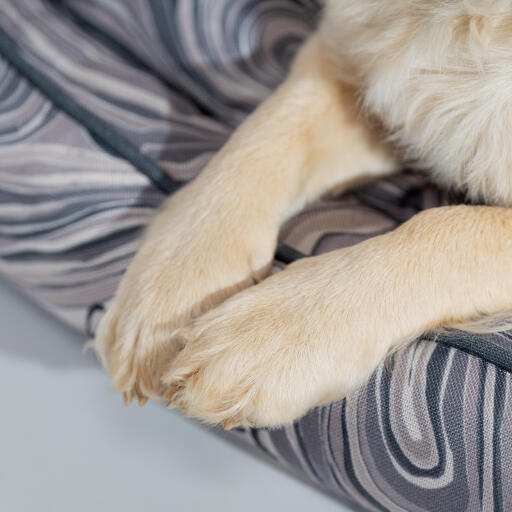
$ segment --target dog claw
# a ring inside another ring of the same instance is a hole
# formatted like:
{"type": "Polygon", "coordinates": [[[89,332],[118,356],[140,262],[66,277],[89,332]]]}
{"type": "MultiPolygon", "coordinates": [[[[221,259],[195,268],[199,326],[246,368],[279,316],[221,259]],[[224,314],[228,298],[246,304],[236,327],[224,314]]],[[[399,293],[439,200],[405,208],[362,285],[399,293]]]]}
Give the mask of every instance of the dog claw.
{"type": "Polygon", "coordinates": [[[164,395],[164,399],[172,402],[175,397],[177,393],[181,388],[182,386],[179,384],[175,383],[170,386],[168,390],[164,395]]]}
{"type": "Polygon", "coordinates": [[[239,424],[236,420],[232,419],[227,419],[229,420],[224,420],[222,423],[224,430],[228,431],[238,426],[239,424]]]}
{"type": "Polygon", "coordinates": [[[147,397],[139,396],[138,399],[138,403],[140,407],[144,406],[148,401],[148,399],[147,397]]]}
{"type": "Polygon", "coordinates": [[[124,404],[127,406],[131,405],[133,401],[133,394],[129,391],[127,392],[123,392],[123,396],[124,404]]]}
{"type": "Polygon", "coordinates": [[[172,409],[174,409],[178,407],[178,395],[175,393],[169,400],[168,398],[168,403],[167,408],[172,409]]]}

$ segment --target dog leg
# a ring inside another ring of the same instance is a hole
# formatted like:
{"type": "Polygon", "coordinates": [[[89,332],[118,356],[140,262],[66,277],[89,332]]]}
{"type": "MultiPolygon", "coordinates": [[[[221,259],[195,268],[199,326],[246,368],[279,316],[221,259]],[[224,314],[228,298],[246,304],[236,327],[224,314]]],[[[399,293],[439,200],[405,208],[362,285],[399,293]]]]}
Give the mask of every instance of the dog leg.
{"type": "Polygon", "coordinates": [[[389,350],[433,328],[471,322],[483,316],[512,310],[512,210],[503,208],[458,206],[432,209],[419,214],[394,231],[349,248],[298,261],[256,286],[242,292],[175,333],[175,343],[185,346],[165,376],[171,406],[177,406],[186,414],[211,423],[223,423],[226,428],[239,425],[254,426],[275,426],[291,422],[313,407],[339,399],[365,382],[389,350]]]}
{"type": "Polygon", "coordinates": [[[160,398],[162,372],[167,368],[181,346],[171,335],[172,331],[244,288],[261,280],[268,272],[274,253],[280,224],[307,202],[340,182],[348,186],[355,179],[381,176],[393,171],[397,166],[391,153],[359,116],[353,91],[337,82],[325,61],[318,41],[314,37],[301,49],[287,79],[275,93],[245,121],[197,179],[168,200],[145,234],[142,244],[121,283],[113,303],[100,325],[94,345],[116,388],[124,393],[127,403],[136,395],[143,402],[149,397],[160,398]]]}

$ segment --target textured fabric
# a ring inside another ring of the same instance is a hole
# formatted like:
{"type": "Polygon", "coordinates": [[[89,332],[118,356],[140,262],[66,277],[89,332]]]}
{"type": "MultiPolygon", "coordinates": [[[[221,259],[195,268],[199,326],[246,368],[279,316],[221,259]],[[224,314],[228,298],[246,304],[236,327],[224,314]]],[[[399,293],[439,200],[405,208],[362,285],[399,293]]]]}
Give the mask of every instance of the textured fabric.
{"type": "MultiPolygon", "coordinates": [[[[297,47],[314,26],[318,8],[314,1],[270,0],[19,0],[0,2],[0,28],[15,40],[23,58],[84,107],[110,124],[114,130],[176,180],[185,181],[196,176],[237,125],[281,80],[297,47]]],[[[366,386],[349,399],[315,410],[293,426],[273,431],[251,430],[236,433],[283,464],[301,472],[323,487],[370,510],[413,511],[512,510],[511,482],[512,450],[509,440],[511,346],[509,335],[468,336],[451,332],[435,340],[425,337],[402,349],[378,369],[366,386]]],[[[57,108],[4,59],[0,60],[0,271],[17,284],[19,288],[65,322],[83,331],[95,326],[133,254],[141,231],[165,196],[129,162],[109,152],[99,140],[57,108]]],[[[448,199],[418,175],[404,173],[348,195],[319,200],[283,226],[280,240],[304,253],[315,254],[352,244],[392,229],[422,209],[446,203],[448,199]]]]}
{"type": "MultiPolygon", "coordinates": [[[[361,391],[346,400],[315,410],[291,427],[274,431],[249,431],[241,434],[286,466],[298,468],[310,478],[336,494],[354,501],[369,510],[410,511],[512,511],[510,430],[511,408],[511,373],[464,352],[448,347],[442,342],[423,339],[401,350],[381,366],[361,391]]],[[[449,344],[451,336],[460,334],[450,334],[443,339],[449,344]]],[[[512,339],[508,336],[502,339],[509,344],[512,339]]]]}
{"type": "MultiPolygon", "coordinates": [[[[290,1],[170,2],[47,2],[40,0],[21,0],[15,3],[0,3],[0,26],[16,41],[25,58],[83,106],[110,123],[122,135],[179,181],[192,179],[221,146],[240,117],[255,107],[281,79],[297,46],[312,28],[315,11],[290,1]],[[125,49],[77,27],[77,15],[83,27],[86,21],[118,37],[125,49]],[[202,54],[189,39],[200,33],[209,42],[205,49],[219,48],[216,53],[202,54]],[[231,73],[231,89],[224,90],[227,70],[231,73]],[[206,96],[210,111],[219,112],[215,116],[203,113],[206,96]],[[190,81],[204,84],[195,96],[190,81]],[[199,15],[191,6],[201,6],[199,15]],[[231,30],[219,30],[224,23],[231,30]],[[72,15],[66,6],[75,8],[72,15]]],[[[139,230],[147,224],[163,196],[129,164],[111,154],[74,121],[60,112],[1,59],[2,119],[0,138],[3,200],[0,204],[0,269],[45,307],[76,328],[84,329],[90,305],[105,303],[113,294],[121,276],[135,250],[139,230]]],[[[406,176],[384,182],[363,193],[332,201],[321,201],[290,222],[283,230],[282,240],[308,254],[353,243],[396,226],[421,208],[440,203],[440,196],[432,189],[423,189],[420,177],[406,176]]]]}

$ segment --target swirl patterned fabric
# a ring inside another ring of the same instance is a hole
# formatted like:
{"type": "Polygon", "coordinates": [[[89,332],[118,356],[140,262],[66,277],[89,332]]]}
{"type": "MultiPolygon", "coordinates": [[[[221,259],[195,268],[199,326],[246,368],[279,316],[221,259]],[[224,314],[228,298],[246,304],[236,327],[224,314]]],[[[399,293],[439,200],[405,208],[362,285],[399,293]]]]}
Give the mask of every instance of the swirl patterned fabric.
{"type": "MultiPolygon", "coordinates": [[[[297,48],[314,26],[319,7],[315,1],[271,0],[5,0],[0,3],[0,31],[15,42],[20,58],[49,78],[62,92],[105,121],[139,153],[154,161],[173,179],[184,182],[196,176],[233,129],[280,82],[297,48]]],[[[392,355],[355,396],[313,411],[292,426],[277,430],[240,430],[234,433],[282,464],[297,471],[336,496],[371,511],[512,511],[511,381],[512,359],[511,338],[508,334],[471,336],[451,331],[435,338],[425,336],[392,355]]],[[[0,272],[54,315],[83,332],[93,329],[136,249],[138,237],[165,196],[132,162],[120,157],[23,75],[6,53],[0,63],[0,272]]],[[[281,241],[309,255],[347,246],[392,229],[420,210],[445,203],[450,199],[416,175],[405,173],[352,193],[317,201],[282,227],[281,241]]],[[[275,261],[276,272],[285,264],[275,261]]]]}

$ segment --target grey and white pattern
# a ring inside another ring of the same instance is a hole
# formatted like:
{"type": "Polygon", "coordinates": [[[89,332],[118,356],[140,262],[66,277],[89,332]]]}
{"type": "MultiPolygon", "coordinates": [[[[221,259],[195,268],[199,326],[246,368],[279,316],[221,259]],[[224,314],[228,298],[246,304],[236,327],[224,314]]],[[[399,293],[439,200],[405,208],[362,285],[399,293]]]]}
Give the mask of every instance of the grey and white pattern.
{"type": "Polygon", "coordinates": [[[399,351],[392,359],[381,366],[367,384],[355,395],[346,400],[313,411],[293,426],[282,430],[246,432],[241,435],[260,445],[284,465],[300,469],[313,480],[336,494],[362,505],[365,509],[379,511],[506,511],[511,509],[510,446],[507,433],[510,428],[510,372],[438,341],[422,339],[399,351]]]}
{"type": "MultiPolygon", "coordinates": [[[[110,124],[112,128],[179,182],[196,176],[238,123],[280,82],[299,44],[313,28],[318,11],[315,0],[16,0],[0,0],[0,29],[15,41],[22,57],[78,103],[110,124]]],[[[322,487],[369,510],[410,511],[512,511],[511,379],[512,359],[511,340],[509,334],[470,336],[451,331],[435,339],[425,336],[399,351],[379,369],[355,396],[313,411],[291,427],[275,430],[248,430],[235,433],[284,465],[299,471],[322,487]]],[[[0,271],[49,311],[77,329],[86,330],[112,296],[123,273],[135,251],[139,235],[165,196],[129,162],[110,152],[78,122],[60,110],[4,58],[0,59],[0,271]]],[[[342,197],[318,201],[283,226],[280,240],[309,255],[354,244],[391,229],[422,209],[445,203],[449,199],[417,175],[405,173],[342,197]]]]}

